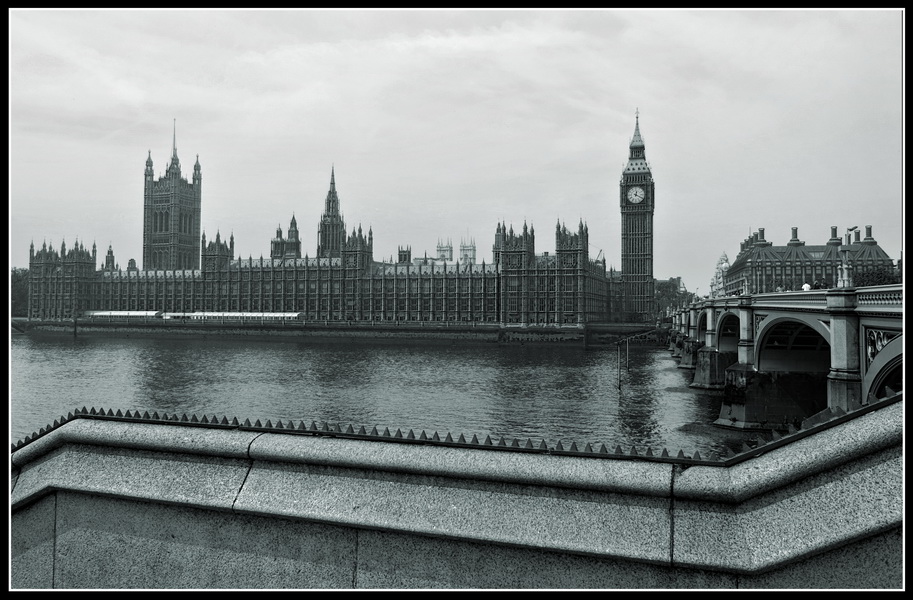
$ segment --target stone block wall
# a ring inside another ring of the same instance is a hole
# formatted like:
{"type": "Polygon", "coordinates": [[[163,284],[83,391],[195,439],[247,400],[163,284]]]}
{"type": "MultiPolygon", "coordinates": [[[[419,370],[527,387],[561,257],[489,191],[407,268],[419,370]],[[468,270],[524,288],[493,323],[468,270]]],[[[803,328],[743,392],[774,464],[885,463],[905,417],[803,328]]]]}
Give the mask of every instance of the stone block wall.
{"type": "Polygon", "coordinates": [[[11,456],[11,587],[18,589],[239,589],[447,589],[902,588],[903,402],[899,401],[729,466],[689,465],[630,457],[594,458],[350,439],[339,437],[76,418],[14,451],[11,456]]]}

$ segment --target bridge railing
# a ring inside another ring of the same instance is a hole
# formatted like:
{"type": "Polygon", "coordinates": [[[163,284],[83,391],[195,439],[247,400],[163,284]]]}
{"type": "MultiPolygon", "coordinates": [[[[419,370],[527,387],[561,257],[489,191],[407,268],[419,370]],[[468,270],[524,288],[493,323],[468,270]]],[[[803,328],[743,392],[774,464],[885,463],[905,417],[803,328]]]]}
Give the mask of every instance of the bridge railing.
{"type": "MultiPolygon", "coordinates": [[[[751,308],[756,309],[760,308],[805,309],[817,311],[826,311],[828,290],[765,293],[746,296],[711,298],[692,304],[690,308],[702,309],[708,307],[734,309],[744,302],[744,298],[749,298],[751,308]]],[[[883,312],[887,314],[901,312],[903,303],[903,284],[854,288],[847,288],[855,291],[857,308],[869,312],[883,312]]]]}
{"type": "Polygon", "coordinates": [[[759,294],[752,296],[752,308],[806,308],[816,310],[826,309],[827,305],[827,290],[817,290],[815,291],[791,292],[759,294]]]}
{"type": "Polygon", "coordinates": [[[903,302],[903,289],[902,284],[893,284],[895,285],[874,286],[857,289],[857,308],[869,312],[874,312],[893,313],[902,312],[903,302]]]}

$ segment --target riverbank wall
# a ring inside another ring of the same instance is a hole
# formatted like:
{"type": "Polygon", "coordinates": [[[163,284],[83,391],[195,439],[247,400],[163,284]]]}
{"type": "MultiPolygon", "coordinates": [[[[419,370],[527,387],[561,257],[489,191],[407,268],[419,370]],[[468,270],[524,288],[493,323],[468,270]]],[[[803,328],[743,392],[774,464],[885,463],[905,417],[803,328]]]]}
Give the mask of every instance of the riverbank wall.
{"type": "Polygon", "coordinates": [[[207,419],[164,423],[109,414],[106,418],[73,418],[12,449],[11,458],[11,587],[15,589],[547,589],[771,589],[901,589],[903,584],[903,400],[841,417],[743,456],[721,461],[577,452],[525,452],[509,444],[464,444],[398,435],[382,441],[272,424],[243,427],[207,419]]]}
{"type": "Polygon", "coordinates": [[[503,326],[499,324],[443,323],[434,322],[388,323],[284,322],[171,322],[159,320],[146,320],[134,322],[91,322],[77,319],[77,321],[13,321],[13,331],[36,336],[116,337],[154,337],[210,339],[228,338],[251,339],[279,339],[306,342],[354,343],[376,341],[384,342],[435,343],[570,345],[599,347],[612,345],[622,339],[641,334],[630,343],[663,345],[666,334],[646,327],[642,324],[604,324],[562,327],[550,326],[503,326]]]}

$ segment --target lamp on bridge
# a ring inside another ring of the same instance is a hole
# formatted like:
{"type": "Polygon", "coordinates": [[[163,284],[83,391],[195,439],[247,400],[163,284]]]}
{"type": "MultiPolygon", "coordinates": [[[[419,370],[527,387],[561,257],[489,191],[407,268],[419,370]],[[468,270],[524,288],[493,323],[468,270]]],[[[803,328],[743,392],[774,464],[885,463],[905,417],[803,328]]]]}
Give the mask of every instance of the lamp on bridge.
{"type": "Polygon", "coordinates": [[[845,288],[852,287],[852,280],[851,267],[848,260],[849,247],[852,241],[852,232],[857,230],[859,226],[855,226],[847,228],[846,239],[846,244],[840,249],[841,257],[842,257],[840,269],[839,280],[837,286],[839,288],[845,288]]]}
{"type": "Polygon", "coordinates": [[[851,236],[852,238],[852,232],[858,229],[858,226],[855,226],[847,228],[846,239],[846,245],[848,246],[850,245],[852,241],[851,236]]]}

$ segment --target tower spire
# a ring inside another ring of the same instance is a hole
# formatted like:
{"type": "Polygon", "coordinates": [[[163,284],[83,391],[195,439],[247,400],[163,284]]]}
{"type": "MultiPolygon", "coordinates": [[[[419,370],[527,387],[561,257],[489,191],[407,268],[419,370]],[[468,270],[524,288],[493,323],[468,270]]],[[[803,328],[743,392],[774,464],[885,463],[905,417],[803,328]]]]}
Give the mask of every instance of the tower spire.
{"type": "Polygon", "coordinates": [[[176,118],[174,119],[173,128],[173,153],[172,157],[177,159],[176,146],[176,118]]]}
{"type": "Polygon", "coordinates": [[[318,258],[329,257],[338,257],[345,242],[345,225],[339,210],[339,201],[335,185],[335,164],[331,168],[331,176],[330,187],[326,197],[325,209],[318,227],[318,250],[317,254],[318,258]]]}
{"type": "Polygon", "coordinates": [[[635,116],[635,130],[630,146],[632,148],[638,147],[643,148],[644,144],[639,129],[639,109],[636,109],[635,116]]]}

